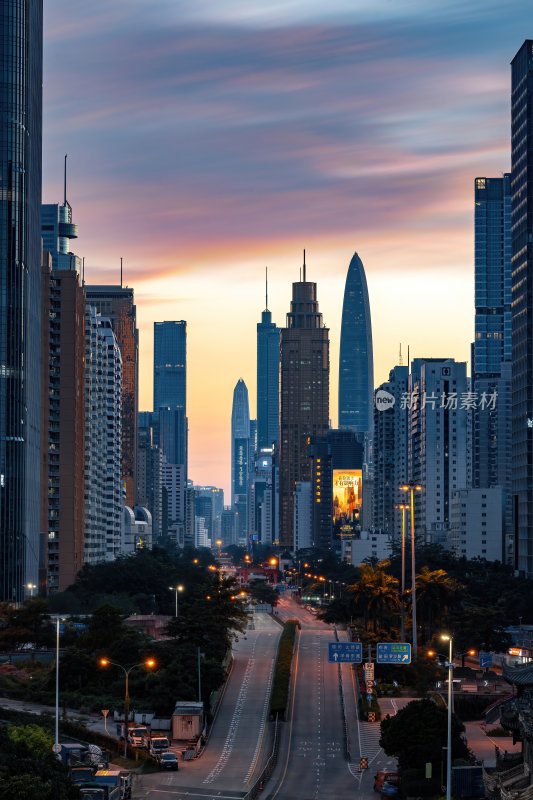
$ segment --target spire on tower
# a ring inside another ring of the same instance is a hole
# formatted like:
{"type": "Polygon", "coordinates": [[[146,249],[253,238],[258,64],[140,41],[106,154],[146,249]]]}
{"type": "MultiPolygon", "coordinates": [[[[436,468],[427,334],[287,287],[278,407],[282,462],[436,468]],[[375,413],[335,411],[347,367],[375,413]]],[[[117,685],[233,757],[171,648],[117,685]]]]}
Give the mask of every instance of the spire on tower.
{"type": "Polygon", "coordinates": [[[265,267],[265,310],[269,311],[268,310],[268,267],[265,267]]]}
{"type": "Polygon", "coordinates": [[[303,251],[303,282],[306,282],[306,257],[305,248],[303,251]]]}

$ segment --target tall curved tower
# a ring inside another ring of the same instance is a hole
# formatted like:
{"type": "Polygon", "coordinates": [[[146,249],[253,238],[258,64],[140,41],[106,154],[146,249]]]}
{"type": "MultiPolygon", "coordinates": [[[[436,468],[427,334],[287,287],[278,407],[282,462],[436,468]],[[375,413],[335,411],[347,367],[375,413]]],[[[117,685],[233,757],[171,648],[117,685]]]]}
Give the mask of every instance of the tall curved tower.
{"type": "Polygon", "coordinates": [[[339,428],[347,428],[360,433],[372,432],[373,408],[373,353],[370,308],[367,284],[363,264],[356,252],[349,265],[345,289],[342,316],[339,365],[338,422],[339,428]]]}

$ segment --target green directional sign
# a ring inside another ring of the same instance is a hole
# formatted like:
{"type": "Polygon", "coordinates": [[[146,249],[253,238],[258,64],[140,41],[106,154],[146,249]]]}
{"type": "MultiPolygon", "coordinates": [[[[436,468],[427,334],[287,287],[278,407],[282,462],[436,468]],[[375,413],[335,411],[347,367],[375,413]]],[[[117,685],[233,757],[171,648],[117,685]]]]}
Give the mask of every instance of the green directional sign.
{"type": "Polygon", "coordinates": [[[408,664],[411,662],[411,647],[410,643],[377,643],[377,663],[385,663],[408,664]]]}

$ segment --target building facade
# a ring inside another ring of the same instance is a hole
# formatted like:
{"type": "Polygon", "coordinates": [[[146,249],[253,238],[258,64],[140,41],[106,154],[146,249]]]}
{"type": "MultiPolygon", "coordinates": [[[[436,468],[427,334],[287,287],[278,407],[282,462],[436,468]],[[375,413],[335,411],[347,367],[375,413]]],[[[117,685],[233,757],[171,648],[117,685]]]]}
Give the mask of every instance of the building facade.
{"type": "Polygon", "coordinates": [[[239,542],[246,542],[248,529],[248,502],[250,451],[250,424],[248,392],[245,382],[240,378],[234,389],[233,397],[231,427],[231,480],[232,506],[238,511],[237,529],[239,542]]]}
{"type": "Polygon", "coordinates": [[[92,564],[115,559],[120,554],[124,503],[124,486],[122,480],[122,359],[120,349],[109,320],[102,317],[93,306],[87,306],[85,322],[85,449],[85,540],[84,545],[85,561],[92,564]]]}
{"type": "Polygon", "coordinates": [[[478,177],[475,182],[475,340],[472,349],[472,387],[478,402],[472,412],[472,487],[478,488],[502,487],[504,492],[505,514],[506,557],[514,564],[513,551],[514,539],[512,521],[512,429],[511,402],[512,398],[511,271],[511,175],[505,174],[500,178],[478,177]],[[483,406],[493,398],[494,402],[490,409],[483,406]]]}
{"type": "Polygon", "coordinates": [[[402,531],[402,510],[397,508],[406,502],[404,493],[398,488],[408,480],[408,457],[409,413],[408,405],[402,400],[408,395],[409,377],[409,366],[398,365],[390,371],[388,381],[380,385],[375,391],[374,418],[374,483],[373,526],[375,530],[394,535],[398,540],[402,531]]]}
{"type": "Polygon", "coordinates": [[[121,352],[122,366],[122,476],[126,489],[126,504],[132,508],[135,504],[135,497],[137,485],[136,474],[137,441],[138,437],[138,331],[136,324],[136,309],[133,289],[112,285],[101,286],[95,285],[85,285],[87,303],[95,307],[102,317],[107,317],[110,321],[121,352]]]}
{"type": "Polygon", "coordinates": [[[526,40],[512,61],[511,97],[511,176],[512,275],[511,298],[512,334],[512,406],[513,512],[516,553],[516,568],[526,577],[533,578],[533,305],[531,301],[533,289],[533,118],[530,111],[533,100],[533,40],[526,40]]]}
{"type": "Polygon", "coordinates": [[[293,283],[291,308],[287,316],[286,327],[281,330],[280,345],[280,416],[279,471],[280,518],[279,545],[294,547],[294,495],[296,482],[311,482],[311,466],[308,449],[311,438],[325,437],[329,427],[329,329],[325,328],[318,305],[316,283],[306,282],[306,269],[304,260],[303,281],[293,283]]]}
{"type": "Polygon", "coordinates": [[[174,321],[154,322],[154,369],[153,406],[155,415],[160,414],[159,441],[162,451],[171,463],[187,465],[186,366],[187,323],[183,321],[174,321]]]}
{"type": "Polygon", "coordinates": [[[448,545],[457,558],[473,559],[478,558],[506,563],[504,528],[504,494],[501,487],[490,488],[474,488],[459,490],[452,496],[451,524],[448,536],[448,545]]]}
{"type": "Polygon", "coordinates": [[[18,0],[4,0],[0,7],[0,36],[3,57],[0,64],[0,80],[3,100],[0,106],[0,227],[0,361],[2,368],[0,379],[0,599],[19,602],[25,598],[27,583],[38,584],[40,535],[41,415],[40,333],[41,329],[41,252],[40,229],[42,139],[42,0],[23,3],[18,0]]]}
{"type": "Polygon", "coordinates": [[[409,412],[408,463],[409,480],[423,489],[416,493],[415,510],[415,533],[420,540],[430,543],[446,544],[451,522],[451,506],[453,495],[457,490],[467,488],[467,440],[468,414],[465,406],[468,390],[465,362],[456,362],[452,359],[416,359],[412,361],[408,395],[409,412]]]}
{"type": "Polygon", "coordinates": [[[78,572],[84,565],[84,526],[85,442],[85,298],[78,274],[74,271],[58,271],[51,272],[49,283],[49,362],[48,407],[49,411],[48,456],[48,503],[47,586],[50,593],[64,590],[73,583],[78,572]]]}
{"type": "Polygon", "coordinates": [[[257,449],[271,448],[278,439],[279,435],[279,372],[280,350],[280,330],[272,321],[272,316],[267,307],[262,313],[261,323],[257,323],[257,449]]]}

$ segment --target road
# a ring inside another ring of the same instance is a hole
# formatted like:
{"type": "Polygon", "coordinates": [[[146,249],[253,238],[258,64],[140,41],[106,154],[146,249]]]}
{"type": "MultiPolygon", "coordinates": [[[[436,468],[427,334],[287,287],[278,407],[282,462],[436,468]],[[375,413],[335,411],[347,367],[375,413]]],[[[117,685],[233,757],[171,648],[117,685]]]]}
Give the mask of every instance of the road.
{"type": "MultiPolygon", "coordinates": [[[[396,762],[384,754],[379,746],[380,728],[379,723],[358,722],[355,683],[350,665],[342,665],[341,669],[348,726],[348,739],[351,761],[346,761],[341,696],[339,686],[339,665],[328,663],[328,642],[335,639],[334,627],[325,624],[289,597],[284,597],[278,606],[276,613],[282,619],[299,618],[301,627],[294,660],[292,692],[293,699],[280,749],[279,765],[264,794],[266,800],[324,800],[331,797],[341,800],[349,800],[357,795],[374,799],[373,777],[378,768],[393,768],[396,762]],[[369,759],[369,769],[359,774],[359,759],[363,755],[369,759]]],[[[410,700],[401,698],[383,700],[383,712],[393,714],[410,700]]],[[[345,632],[339,632],[339,640],[347,640],[345,632]]]]}
{"type": "Polygon", "coordinates": [[[242,635],[234,647],[234,665],[208,743],[202,756],[194,761],[180,762],[179,772],[159,773],[143,776],[135,786],[134,798],[153,798],[159,800],[168,800],[220,798],[224,800],[239,800],[244,797],[260,768],[269,743],[264,735],[265,723],[268,718],[268,705],[270,686],[281,627],[266,614],[254,614],[255,629],[247,631],[245,639],[242,635]]]}

